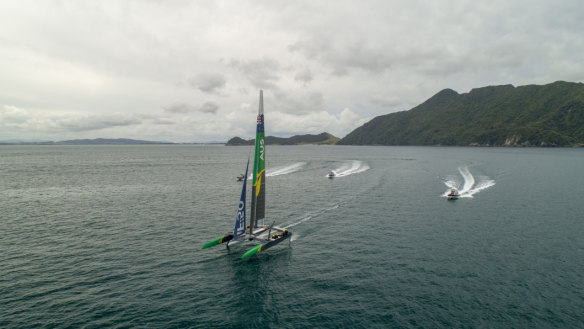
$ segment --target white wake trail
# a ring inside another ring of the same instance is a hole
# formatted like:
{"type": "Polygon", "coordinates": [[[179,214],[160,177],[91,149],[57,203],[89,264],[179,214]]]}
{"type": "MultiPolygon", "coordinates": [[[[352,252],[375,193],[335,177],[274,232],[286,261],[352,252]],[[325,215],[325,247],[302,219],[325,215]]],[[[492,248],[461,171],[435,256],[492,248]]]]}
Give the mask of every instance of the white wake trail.
{"type": "Polygon", "coordinates": [[[299,170],[306,165],[306,162],[298,162],[293,164],[282,167],[278,167],[270,170],[267,170],[266,175],[271,177],[274,176],[289,174],[295,172],[299,170]]]}
{"type": "MultiPolygon", "coordinates": [[[[361,161],[357,160],[353,160],[353,161],[345,163],[341,166],[340,167],[333,170],[332,171],[335,175],[335,177],[341,177],[348,176],[354,174],[360,173],[366,171],[370,169],[369,165],[361,161]]],[[[328,177],[328,173],[327,176],[325,177],[328,177]]]]}
{"type": "Polygon", "coordinates": [[[490,187],[495,185],[495,181],[487,178],[479,183],[477,186],[468,191],[467,194],[468,195],[471,197],[475,194],[490,187]]]}
{"type": "Polygon", "coordinates": [[[337,208],[341,205],[340,204],[336,204],[329,207],[323,208],[310,213],[306,214],[294,223],[282,225],[282,227],[286,228],[290,228],[300,224],[309,220],[324,213],[337,208]]]}
{"type": "Polygon", "coordinates": [[[284,225],[284,228],[290,228],[307,221],[311,219],[312,219],[312,217],[311,215],[307,215],[300,220],[294,223],[288,225],[284,225]]]}
{"type": "MultiPolygon", "coordinates": [[[[270,177],[288,174],[298,171],[303,168],[306,164],[306,162],[299,162],[284,166],[274,168],[272,169],[266,170],[266,176],[270,177]]],[[[253,174],[249,174],[248,176],[248,180],[251,180],[253,178],[253,174]]]]}
{"type": "Polygon", "coordinates": [[[473,198],[473,196],[479,192],[495,185],[495,181],[486,176],[481,176],[477,182],[475,178],[467,167],[459,167],[458,169],[463,181],[462,182],[454,177],[450,177],[444,180],[444,184],[448,187],[448,190],[444,192],[442,196],[444,197],[448,196],[449,193],[452,188],[455,188],[459,190],[460,198],[473,198]],[[460,186],[462,183],[462,187],[460,186]]]}
{"type": "Polygon", "coordinates": [[[459,167],[458,169],[464,180],[464,183],[462,188],[459,192],[462,194],[467,193],[474,186],[475,182],[475,180],[473,176],[470,172],[468,168],[469,167],[459,167]]]}

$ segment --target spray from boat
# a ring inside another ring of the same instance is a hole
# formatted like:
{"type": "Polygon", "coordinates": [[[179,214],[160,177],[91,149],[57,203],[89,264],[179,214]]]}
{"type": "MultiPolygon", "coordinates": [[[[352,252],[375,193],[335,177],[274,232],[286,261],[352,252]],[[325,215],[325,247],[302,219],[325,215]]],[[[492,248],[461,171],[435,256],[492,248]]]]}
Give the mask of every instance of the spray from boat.
{"type": "Polygon", "coordinates": [[[475,178],[467,166],[459,167],[458,170],[461,176],[449,176],[444,180],[444,184],[448,187],[448,190],[444,192],[443,197],[448,197],[452,190],[453,189],[457,190],[460,198],[473,198],[473,196],[479,192],[495,185],[495,181],[486,176],[479,176],[476,180],[475,178]]]}
{"type": "Polygon", "coordinates": [[[344,163],[339,167],[331,171],[331,173],[327,174],[326,177],[343,177],[363,172],[369,170],[370,168],[368,164],[362,161],[357,160],[353,160],[344,163]]]}
{"type": "Polygon", "coordinates": [[[289,224],[285,224],[281,226],[285,228],[290,228],[310,220],[311,219],[315,217],[317,217],[329,211],[336,209],[340,206],[340,203],[336,203],[327,207],[322,208],[302,215],[301,217],[296,219],[293,223],[289,224]]]}
{"type": "MultiPolygon", "coordinates": [[[[266,171],[266,176],[268,177],[272,177],[282,175],[290,174],[296,172],[300,170],[305,166],[306,166],[306,162],[298,162],[291,164],[274,168],[266,171]]],[[[248,175],[248,180],[252,179],[252,175],[248,175]]]]}
{"type": "Polygon", "coordinates": [[[267,170],[267,176],[271,177],[280,175],[284,175],[299,171],[301,169],[306,165],[306,162],[298,162],[282,167],[277,167],[271,170],[267,170]]]}

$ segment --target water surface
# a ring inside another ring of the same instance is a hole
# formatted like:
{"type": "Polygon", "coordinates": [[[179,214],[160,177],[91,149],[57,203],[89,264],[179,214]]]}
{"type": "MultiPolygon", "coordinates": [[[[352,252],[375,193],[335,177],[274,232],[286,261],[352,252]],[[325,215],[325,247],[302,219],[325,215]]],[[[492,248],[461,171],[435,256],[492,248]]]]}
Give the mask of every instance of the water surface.
{"type": "Polygon", "coordinates": [[[239,259],[251,245],[219,246],[201,251],[202,244],[232,229],[241,186],[234,178],[243,172],[251,147],[150,145],[143,146],[0,146],[0,327],[126,327],[265,328],[508,327],[584,327],[584,287],[584,206],[581,200],[584,190],[584,152],[580,149],[547,149],[309,146],[272,146],[267,148],[267,220],[290,228],[294,235],[291,244],[282,244],[248,260],[239,259]],[[459,188],[464,196],[455,202],[446,200],[445,193],[451,185],[459,188]],[[332,180],[325,177],[332,170],[339,175],[332,180]]]}

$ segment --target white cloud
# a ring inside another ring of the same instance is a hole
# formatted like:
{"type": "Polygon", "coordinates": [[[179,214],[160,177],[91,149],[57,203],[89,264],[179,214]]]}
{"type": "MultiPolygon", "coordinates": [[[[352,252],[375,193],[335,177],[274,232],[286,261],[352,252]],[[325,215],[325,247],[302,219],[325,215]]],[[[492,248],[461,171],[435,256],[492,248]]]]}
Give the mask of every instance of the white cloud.
{"type": "Polygon", "coordinates": [[[29,116],[27,111],[18,108],[14,106],[10,106],[4,105],[0,112],[0,121],[3,125],[8,126],[17,126],[22,124],[27,121],[29,116]]]}

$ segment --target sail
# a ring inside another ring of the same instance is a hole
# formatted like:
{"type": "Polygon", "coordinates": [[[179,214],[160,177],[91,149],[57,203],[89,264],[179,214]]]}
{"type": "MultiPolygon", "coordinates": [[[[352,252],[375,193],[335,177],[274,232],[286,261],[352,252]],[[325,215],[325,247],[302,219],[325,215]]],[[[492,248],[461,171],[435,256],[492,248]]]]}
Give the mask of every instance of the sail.
{"type": "Polygon", "coordinates": [[[247,162],[243,185],[240,200],[238,205],[238,209],[236,217],[235,225],[233,235],[233,239],[237,238],[245,233],[246,225],[246,184],[248,173],[249,161],[249,157],[247,162]]]}
{"type": "Polygon", "coordinates": [[[252,196],[252,212],[250,221],[249,232],[252,233],[254,228],[258,227],[258,223],[263,223],[265,216],[265,146],[264,122],[263,105],[263,91],[260,90],[259,107],[256,130],[254,161],[253,175],[252,196]]]}
{"type": "MultiPolygon", "coordinates": [[[[264,115],[263,110],[263,93],[260,89],[259,106],[257,121],[253,171],[252,174],[251,216],[248,224],[246,227],[246,181],[244,181],[237,213],[233,234],[229,233],[213,240],[203,245],[203,249],[238,239],[253,240],[258,241],[261,243],[244,254],[241,258],[245,259],[262,252],[286,240],[290,241],[291,233],[285,228],[281,228],[274,226],[275,222],[271,225],[265,227],[265,194],[266,184],[265,161],[266,157],[265,150],[264,115]],[[271,234],[272,231],[280,233],[271,234]],[[264,226],[259,229],[259,225],[264,226]],[[247,232],[246,236],[243,232],[247,232]]],[[[248,159],[245,176],[247,180],[250,159],[248,159]]]]}

